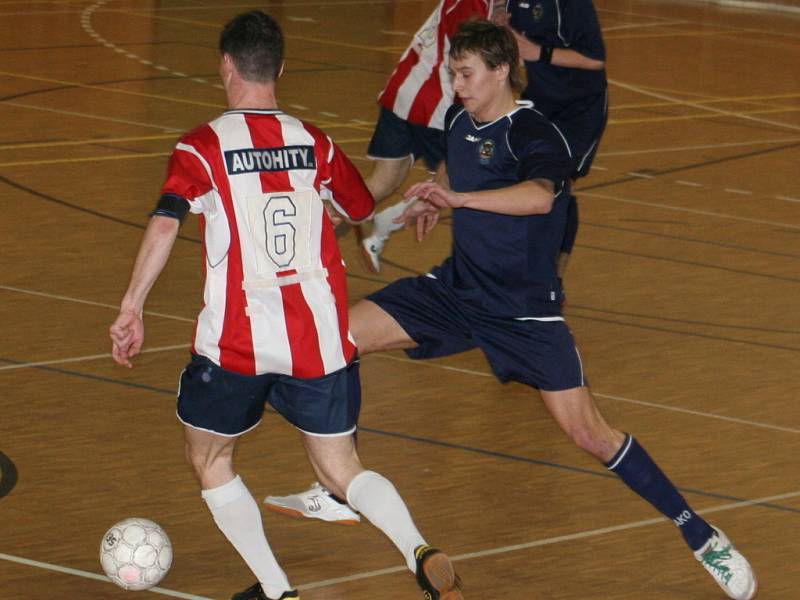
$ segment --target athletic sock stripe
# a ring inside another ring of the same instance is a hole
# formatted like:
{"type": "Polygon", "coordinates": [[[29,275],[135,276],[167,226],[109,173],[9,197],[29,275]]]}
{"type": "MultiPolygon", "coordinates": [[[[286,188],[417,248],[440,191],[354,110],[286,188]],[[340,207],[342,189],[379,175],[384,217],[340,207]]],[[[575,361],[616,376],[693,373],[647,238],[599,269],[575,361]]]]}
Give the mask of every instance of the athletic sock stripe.
{"type": "Polygon", "coordinates": [[[629,450],[632,444],[633,440],[633,436],[627,434],[626,438],[620,451],[618,451],[617,456],[613,458],[611,464],[607,464],[608,470],[613,471],[620,463],[624,458],[629,450]]]}

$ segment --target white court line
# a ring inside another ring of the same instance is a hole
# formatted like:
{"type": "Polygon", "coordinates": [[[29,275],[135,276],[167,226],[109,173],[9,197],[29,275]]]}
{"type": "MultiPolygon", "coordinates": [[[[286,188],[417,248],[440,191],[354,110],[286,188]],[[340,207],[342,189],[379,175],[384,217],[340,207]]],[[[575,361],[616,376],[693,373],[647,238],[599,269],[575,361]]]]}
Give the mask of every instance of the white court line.
{"type": "MultiPolygon", "coordinates": [[[[525,543],[485,549],[479,551],[449,556],[455,562],[508,553],[610,534],[668,522],[664,516],[650,519],[635,521],[613,526],[582,531],[571,534],[535,540],[525,543]]],[[[348,576],[323,580],[299,585],[297,589],[304,590],[317,589],[341,583],[367,579],[407,571],[407,566],[398,566],[354,574],[348,576]]],[[[24,565],[100,581],[109,581],[99,574],[28,559],[7,554],[0,553],[0,559],[24,565]]],[[[743,501],[724,504],[696,511],[699,514],[704,515],[800,497],[800,491],[795,491],[743,501]]],[[[162,595],[192,600],[213,600],[209,598],[155,587],[148,590],[162,595]]]]}
{"type": "Polygon", "coordinates": [[[710,211],[674,206],[665,204],[648,202],[585,191],[580,190],[579,193],[584,196],[600,198],[623,203],[688,213],[717,218],[764,225],[795,230],[800,230],[800,225],[743,217],[710,211]]]}
{"type": "Polygon", "coordinates": [[[703,187],[703,185],[699,183],[690,181],[682,180],[675,180],[675,183],[686,186],[693,187],[703,187]]]}
{"type": "MultiPolygon", "coordinates": [[[[111,584],[110,580],[106,577],[99,574],[34,560],[2,553],[0,553],[0,560],[4,560],[24,565],[57,572],[105,582],[111,584]]],[[[148,591],[159,594],[189,600],[214,600],[210,598],[170,590],[158,587],[148,588],[148,591]]]]}
{"type": "Polygon", "coordinates": [[[800,434],[800,429],[780,426],[716,414],[649,402],[596,392],[592,392],[595,396],[616,401],[666,410],[673,412],[686,414],[719,420],[762,428],[789,433],[800,434]]]}
{"type": "Polygon", "coordinates": [[[34,110],[49,112],[66,115],[105,121],[124,124],[157,129],[171,133],[179,133],[184,130],[168,126],[146,123],[124,119],[121,119],[65,110],[44,107],[9,101],[0,101],[2,104],[34,110]]]}
{"type": "MultiPolygon", "coordinates": [[[[618,401],[641,405],[668,411],[683,413],[779,431],[800,434],[800,430],[721,415],[687,409],[661,404],[631,399],[597,392],[592,392],[595,396],[618,401]]],[[[494,377],[491,373],[456,367],[428,361],[418,361],[403,357],[377,352],[369,355],[379,358],[421,366],[489,378],[494,377]]],[[[118,306],[64,296],[45,293],[8,286],[0,285],[0,289],[76,303],[102,307],[117,310],[118,306]]],[[[63,359],[58,359],[63,362],[76,362],[109,357],[108,353],[88,356],[63,359]]],[[[144,314],[151,315],[173,320],[193,322],[195,320],[166,314],[145,312],[144,314]]],[[[186,345],[176,345],[159,348],[153,348],[145,351],[153,352],[171,350],[188,347],[186,345]]],[[[25,365],[11,365],[0,367],[0,370],[6,370],[10,367],[17,368],[24,366],[32,366],[37,363],[29,363],[25,365]]]]}
{"type": "Polygon", "coordinates": [[[698,150],[716,149],[730,147],[736,147],[765,144],[778,144],[800,142],[800,138],[783,138],[781,139],[755,140],[751,141],[698,145],[655,148],[638,150],[599,152],[598,157],[606,157],[668,152],[678,152],[698,150]]]}
{"type": "MultiPolygon", "coordinates": [[[[4,290],[19,293],[53,299],[67,301],[69,302],[119,310],[119,305],[115,305],[86,300],[67,296],[59,295],[21,288],[4,285],[0,284],[0,290],[4,290]]],[[[151,311],[143,311],[144,315],[159,317],[178,321],[195,323],[196,319],[162,313],[151,311]]]]}
{"type": "Polygon", "coordinates": [[[711,4],[727,8],[735,8],[760,11],[777,12],[800,14],[800,7],[778,2],[765,2],[761,0],[689,0],[698,3],[711,4]]]}
{"type": "MultiPolygon", "coordinates": [[[[800,429],[789,428],[755,421],[725,416],[714,413],[698,411],[656,403],[643,401],[592,391],[594,396],[611,400],[655,408],[667,411],[687,414],[761,428],[789,433],[800,434],[800,429]]],[[[374,356],[385,359],[455,372],[489,378],[495,377],[491,373],[455,367],[427,361],[422,361],[376,352],[364,356],[374,356]]]]}
{"type": "MultiPolygon", "coordinates": [[[[476,558],[480,558],[573,541],[669,522],[664,516],[650,519],[635,521],[613,526],[582,531],[571,534],[536,540],[524,543],[493,548],[457,555],[449,555],[452,561],[457,562],[476,558]]],[[[408,567],[401,566],[359,573],[349,576],[318,581],[299,585],[297,589],[302,590],[316,589],[342,583],[365,579],[406,571],[408,567]]],[[[699,514],[704,515],[732,510],[753,505],[800,497],[800,490],[751,500],[729,503],[696,511],[699,514]]]]}
{"type": "Polygon", "coordinates": [[[800,125],[796,125],[772,120],[741,113],[721,109],[681,99],[668,95],[650,91],[638,86],[611,79],[607,82],[618,87],[646,96],[652,97],[677,104],[694,108],[700,110],[710,112],[727,116],[774,126],[790,130],[800,131],[800,125]]]}
{"type": "Polygon", "coordinates": [[[672,21],[657,21],[642,23],[636,23],[626,24],[602,28],[603,33],[622,30],[650,27],[661,27],[675,25],[682,25],[690,23],[683,20],[674,20],[672,21]]]}
{"type": "Polygon", "coordinates": [[[752,191],[735,188],[724,188],[724,191],[730,193],[742,195],[752,195],[753,193],[752,191]]]}
{"type": "MultiPolygon", "coordinates": [[[[88,355],[84,356],[49,360],[45,361],[31,362],[7,365],[0,366],[0,371],[3,371],[44,366],[82,362],[101,359],[107,359],[112,357],[112,353],[101,353],[103,354],[88,355]]],[[[153,353],[158,352],[189,348],[191,344],[186,343],[175,345],[141,349],[139,354],[153,353]]]]}

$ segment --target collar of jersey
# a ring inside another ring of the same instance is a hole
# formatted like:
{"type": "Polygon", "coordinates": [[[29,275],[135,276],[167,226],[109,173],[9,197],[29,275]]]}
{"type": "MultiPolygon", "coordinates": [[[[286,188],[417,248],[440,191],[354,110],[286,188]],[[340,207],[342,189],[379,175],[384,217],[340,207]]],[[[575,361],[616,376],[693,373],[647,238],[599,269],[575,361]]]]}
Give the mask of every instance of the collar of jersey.
{"type": "Polygon", "coordinates": [[[503,119],[510,117],[518,111],[527,108],[533,108],[534,105],[532,101],[528,100],[516,100],[517,108],[499,117],[491,122],[483,123],[479,123],[474,120],[471,114],[467,113],[475,129],[480,130],[489,127],[503,119]]]}
{"type": "Polygon", "coordinates": [[[280,109],[266,109],[244,108],[238,108],[236,109],[229,109],[223,112],[226,114],[253,113],[260,114],[279,114],[284,112],[280,109]]]}

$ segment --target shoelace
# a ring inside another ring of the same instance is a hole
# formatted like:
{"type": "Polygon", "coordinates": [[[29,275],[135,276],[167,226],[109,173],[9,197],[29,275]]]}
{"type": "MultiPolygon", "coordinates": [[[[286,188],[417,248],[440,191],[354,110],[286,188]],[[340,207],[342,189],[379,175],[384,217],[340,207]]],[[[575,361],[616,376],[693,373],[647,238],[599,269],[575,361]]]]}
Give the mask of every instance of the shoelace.
{"type": "Polygon", "coordinates": [[[730,544],[720,550],[710,550],[705,553],[702,560],[704,564],[715,571],[727,585],[733,575],[726,562],[732,558],[730,544]]]}

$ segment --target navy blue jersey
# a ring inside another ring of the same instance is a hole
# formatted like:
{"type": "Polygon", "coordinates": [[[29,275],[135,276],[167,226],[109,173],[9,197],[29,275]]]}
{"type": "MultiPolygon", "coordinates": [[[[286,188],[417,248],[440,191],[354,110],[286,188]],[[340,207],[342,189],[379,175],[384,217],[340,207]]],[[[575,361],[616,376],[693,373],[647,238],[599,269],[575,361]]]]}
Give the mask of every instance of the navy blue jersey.
{"type": "MultiPolygon", "coordinates": [[[[605,49],[597,14],[591,0],[507,0],[507,6],[511,27],[522,33],[529,39],[541,45],[574,50],[593,59],[605,61],[605,49]]],[[[554,113],[559,107],[583,99],[592,98],[604,93],[607,84],[605,70],[593,70],[559,67],[555,65],[524,61],[529,81],[522,97],[532,100],[538,109],[550,118],[555,119],[554,113]]]]}
{"type": "Polygon", "coordinates": [[[453,250],[451,258],[432,273],[450,285],[461,300],[478,310],[495,316],[518,317],[544,317],[560,315],[560,284],[556,275],[556,263],[563,235],[569,191],[567,181],[571,171],[571,155],[566,142],[558,129],[527,102],[521,102],[518,109],[490,123],[477,124],[461,105],[453,105],[446,114],[446,164],[451,188],[458,192],[502,189],[531,179],[545,179],[553,182],[557,195],[550,213],[541,215],[513,216],[466,208],[453,209],[453,250]]]}

